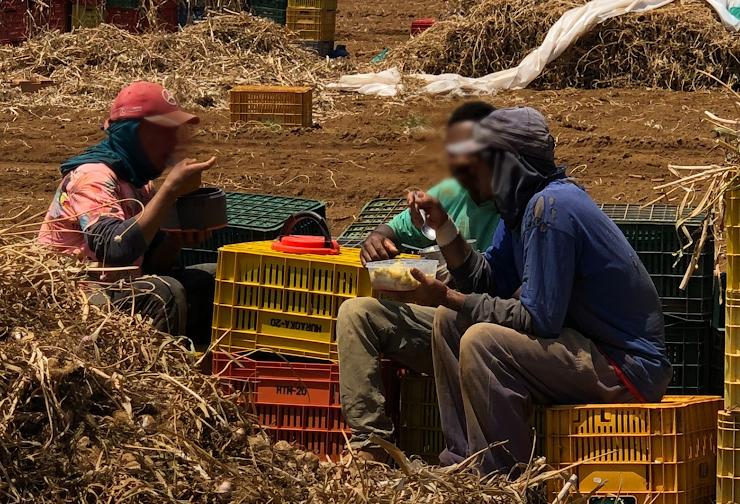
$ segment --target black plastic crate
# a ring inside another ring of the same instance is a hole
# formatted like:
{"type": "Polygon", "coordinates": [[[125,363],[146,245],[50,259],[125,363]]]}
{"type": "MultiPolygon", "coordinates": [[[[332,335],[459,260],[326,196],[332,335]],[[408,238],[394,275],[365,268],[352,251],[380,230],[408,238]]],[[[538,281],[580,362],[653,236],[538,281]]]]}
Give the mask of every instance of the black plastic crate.
{"type": "Polygon", "coordinates": [[[347,247],[359,247],[370,233],[382,224],[386,224],[396,215],[400,213],[407,208],[407,200],[404,198],[384,198],[380,199],[375,199],[367,203],[362,209],[356,220],[346,228],[338,238],[340,244],[347,247]]]}
{"type": "Polygon", "coordinates": [[[274,22],[280,25],[286,25],[286,9],[279,9],[267,7],[255,6],[251,6],[251,13],[256,16],[272,20],[274,22]]]}
{"type": "Polygon", "coordinates": [[[666,316],[665,338],[667,353],[673,367],[673,377],[668,389],[668,394],[705,394],[709,392],[709,371],[708,367],[712,353],[712,332],[708,321],[702,322],[687,322],[666,316]]]}
{"type": "MultiPolygon", "coordinates": [[[[301,198],[274,196],[243,193],[226,193],[228,226],[213,233],[211,237],[197,249],[183,249],[180,258],[181,265],[186,266],[207,262],[216,262],[218,248],[228,244],[275,239],[282,229],[286,220],[292,215],[301,211],[313,211],[325,218],[325,203],[320,201],[301,198]]],[[[320,234],[321,232],[317,225],[311,221],[304,221],[294,228],[293,234],[320,234]]]]}
{"type": "Polygon", "coordinates": [[[711,338],[710,362],[709,367],[709,384],[707,392],[714,395],[723,395],[724,391],[724,361],[725,339],[725,328],[719,329],[712,329],[711,338]]]}

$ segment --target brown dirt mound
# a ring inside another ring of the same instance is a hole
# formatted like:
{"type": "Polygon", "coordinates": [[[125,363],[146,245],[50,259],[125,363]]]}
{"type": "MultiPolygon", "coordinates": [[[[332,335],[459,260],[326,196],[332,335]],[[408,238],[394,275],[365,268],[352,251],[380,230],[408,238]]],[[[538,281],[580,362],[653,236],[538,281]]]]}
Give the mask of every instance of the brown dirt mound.
{"type": "MultiPolygon", "coordinates": [[[[740,73],[740,39],[726,30],[710,7],[701,0],[678,1],[668,6],[642,14],[630,14],[608,20],[585,35],[555,61],[546,67],[542,75],[532,83],[534,87],[545,88],[580,87],[585,88],[610,87],[658,87],[679,90],[688,90],[717,85],[700,71],[706,72],[734,85],[740,73]]],[[[523,58],[543,41],[548,30],[564,12],[586,2],[569,0],[486,0],[479,2],[460,0],[451,4],[446,18],[393,52],[389,60],[409,72],[444,73],[452,72],[471,77],[477,77],[518,65],[523,58]]]]}

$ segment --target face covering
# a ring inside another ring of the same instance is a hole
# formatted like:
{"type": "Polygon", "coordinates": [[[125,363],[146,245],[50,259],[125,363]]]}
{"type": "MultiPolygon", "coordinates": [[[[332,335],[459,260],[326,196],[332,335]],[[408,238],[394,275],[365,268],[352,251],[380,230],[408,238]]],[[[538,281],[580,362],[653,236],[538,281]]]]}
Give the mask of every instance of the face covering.
{"type": "Polygon", "coordinates": [[[564,170],[556,166],[553,161],[524,156],[511,152],[497,150],[491,152],[492,173],[491,184],[494,203],[506,226],[512,230],[519,227],[526,207],[534,195],[555,179],[564,178],[564,170]]]}
{"type": "Polygon", "coordinates": [[[96,163],[103,163],[113,170],[118,177],[140,188],[158,177],[159,173],[152,164],[143,149],[138,134],[141,120],[124,120],[111,122],[106,132],[108,137],[99,143],[89,148],[83,153],[64,162],[61,166],[61,172],[64,176],[83,164],[96,163]]]}

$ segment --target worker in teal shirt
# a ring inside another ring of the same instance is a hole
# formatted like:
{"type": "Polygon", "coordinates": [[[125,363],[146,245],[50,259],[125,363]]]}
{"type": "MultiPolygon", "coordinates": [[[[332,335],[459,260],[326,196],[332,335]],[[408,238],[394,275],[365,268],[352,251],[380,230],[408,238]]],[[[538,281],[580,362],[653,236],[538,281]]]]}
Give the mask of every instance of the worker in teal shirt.
{"type": "MultiPolygon", "coordinates": [[[[448,161],[451,177],[431,188],[427,193],[439,201],[466,240],[475,240],[474,248],[483,252],[490,244],[499,219],[494,203],[481,200],[474,169],[475,163],[479,161],[476,156],[462,155],[448,155],[448,161]]],[[[424,236],[412,222],[408,208],[394,217],[389,223],[381,225],[369,235],[363,244],[361,255],[363,263],[392,258],[397,255],[401,246],[408,245],[417,248],[424,248],[436,244],[424,236]]],[[[470,102],[461,106],[453,112],[447,124],[446,144],[453,144],[470,139],[475,125],[495,109],[485,102],[470,102]]]]}
{"type": "MultiPolygon", "coordinates": [[[[341,402],[346,420],[352,430],[351,446],[362,459],[373,460],[384,459],[387,453],[368,441],[371,434],[387,439],[393,437],[394,425],[385,412],[385,392],[383,388],[379,359],[381,355],[417,372],[432,373],[431,334],[435,308],[368,298],[358,298],[345,301],[340,307],[336,324],[337,339],[340,367],[340,386],[341,402]]],[[[490,244],[499,219],[493,203],[482,203],[476,176],[481,160],[480,156],[447,154],[452,177],[428,190],[440,203],[466,239],[476,240],[475,248],[485,250],[490,244]]],[[[407,209],[386,224],[380,226],[364,241],[362,253],[363,262],[387,259],[396,255],[403,244],[420,248],[433,245],[411,221],[410,213],[407,209]]],[[[495,109],[484,102],[470,102],[454,111],[447,125],[446,144],[450,145],[472,139],[475,126],[495,109]]]]}

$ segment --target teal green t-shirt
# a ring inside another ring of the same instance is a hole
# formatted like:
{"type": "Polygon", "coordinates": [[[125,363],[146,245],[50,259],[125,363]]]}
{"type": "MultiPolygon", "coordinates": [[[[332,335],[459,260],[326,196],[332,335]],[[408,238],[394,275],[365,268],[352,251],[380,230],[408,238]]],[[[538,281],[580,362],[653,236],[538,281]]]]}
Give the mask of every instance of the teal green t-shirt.
{"type": "MultiPolygon", "coordinates": [[[[499,215],[491,201],[478,205],[473,201],[466,190],[462,188],[454,178],[448,178],[428,190],[427,193],[439,200],[442,206],[455,223],[461,234],[467,240],[476,239],[476,250],[483,251],[488,248],[492,241],[493,235],[499,221],[499,215]]],[[[420,248],[427,247],[436,244],[422,235],[420,231],[412,222],[408,208],[394,217],[388,224],[394,231],[396,238],[396,245],[405,244],[420,248]]]]}

